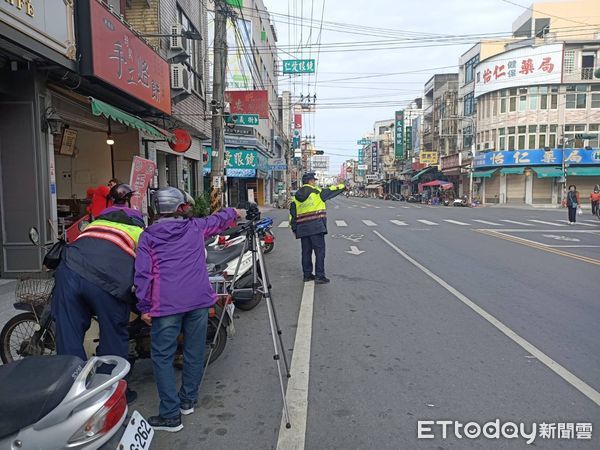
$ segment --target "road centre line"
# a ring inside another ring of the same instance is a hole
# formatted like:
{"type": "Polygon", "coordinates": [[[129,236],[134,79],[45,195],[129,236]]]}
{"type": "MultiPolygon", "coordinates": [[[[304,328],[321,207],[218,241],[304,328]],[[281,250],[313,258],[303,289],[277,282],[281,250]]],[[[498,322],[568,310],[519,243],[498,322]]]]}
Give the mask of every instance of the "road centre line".
{"type": "Polygon", "coordinates": [[[417,221],[426,225],[430,225],[430,226],[434,225],[438,225],[437,223],[433,222],[423,219],[418,219],[417,221]]]}
{"type": "Polygon", "coordinates": [[[480,223],[482,223],[488,225],[498,226],[502,226],[504,225],[500,224],[484,220],[477,219],[473,219],[473,221],[480,223]]]}
{"type": "Polygon", "coordinates": [[[539,220],[533,219],[529,219],[530,222],[532,222],[540,224],[555,226],[562,227],[566,226],[565,224],[561,224],[550,222],[539,220]]]}
{"type": "Polygon", "coordinates": [[[574,259],[591,264],[600,266],[600,260],[556,249],[555,246],[553,246],[526,239],[505,234],[508,230],[501,230],[504,232],[500,232],[496,230],[482,229],[476,229],[477,232],[516,243],[559,255],[574,259]]]}
{"type": "Polygon", "coordinates": [[[542,363],[591,400],[600,407],[600,393],[551,358],[525,339],[516,333],[463,294],[417,261],[415,260],[374,229],[375,234],[406,260],[416,267],[445,289],[480,316],[486,320],[514,342],[542,363]]]}
{"type": "Polygon", "coordinates": [[[527,223],[517,221],[501,219],[502,222],[505,222],[514,224],[524,226],[529,226],[527,227],[533,226],[535,225],[527,223]]]}
{"type": "Polygon", "coordinates": [[[467,226],[470,224],[462,222],[454,220],[448,219],[443,219],[445,222],[454,224],[458,225],[467,226]]]}
{"type": "MultiPolygon", "coordinates": [[[[584,226],[596,228],[595,225],[590,224],[588,223],[584,223],[580,221],[581,222],[576,222],[576,225],[574,226],[584,226]]],[[[557,220],[560,222],[568,224],[570,222],[567,220],[557,220]]]]}
{"type": "Polygon", "coordinates": [[[287,429],[285,414],[283,411],[277,442],[277,450],[287,450],[296,449],[301,450],[305,448],[308,401],[309,378],[311,347],[313,315],[314,295],[315,283],[313,281],[304,283],[303,293],[301,302],[290,370],[291,377],[287,381],[286,397],[290,419],[291,428],[287,429]]]}

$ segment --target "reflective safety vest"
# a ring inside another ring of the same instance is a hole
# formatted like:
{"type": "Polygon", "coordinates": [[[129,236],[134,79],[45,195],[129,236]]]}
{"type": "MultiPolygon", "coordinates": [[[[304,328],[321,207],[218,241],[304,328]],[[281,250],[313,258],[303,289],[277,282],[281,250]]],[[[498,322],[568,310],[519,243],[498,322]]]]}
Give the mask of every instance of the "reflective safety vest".
{"type": "Polygon", "coordinates": [[[299,224],[319,219],[326,218],[326,204],[322,199],[320,194],[321,192],[321,188],[316,186],[305,185],[314,190],[304,202],[300,202],[294,197],[294,201],[296,209],[296,223],[299,224]]]}
{"type": "Polygon", "coordinates": [[[135,258],[138,241],[143,229],[140,227],[102,219],[97,219],[85,228],[83,232],[78,236],[76,240],[86,237],[91,237],[106,240],[116,245],[131,256],[135,258]]]}

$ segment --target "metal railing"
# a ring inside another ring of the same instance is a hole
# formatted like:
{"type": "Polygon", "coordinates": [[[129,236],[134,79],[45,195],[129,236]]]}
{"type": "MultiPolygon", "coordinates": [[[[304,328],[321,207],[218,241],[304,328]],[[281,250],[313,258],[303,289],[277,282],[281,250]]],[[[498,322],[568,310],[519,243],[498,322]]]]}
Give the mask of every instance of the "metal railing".
{"type": "Polygon", "coordinates": [[[592,80],[594,76],[594,68],[592,67],[586,67],[581,69],[581,76],[582,80],[592,80]]]}

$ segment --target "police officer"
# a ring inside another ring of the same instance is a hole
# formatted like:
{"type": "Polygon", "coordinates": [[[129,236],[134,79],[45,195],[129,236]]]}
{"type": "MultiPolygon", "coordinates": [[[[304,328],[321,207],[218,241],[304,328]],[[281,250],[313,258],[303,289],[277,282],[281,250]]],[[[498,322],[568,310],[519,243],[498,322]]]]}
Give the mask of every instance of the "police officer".
{"type": "MultiPolygon", "coordinates": [[[[55,286],[52,303],[52,312],[56,322],[57,353],[74,355],[87,360],[83,345],[84,335],[90,326],[92,315],[97,316],[100,333],[100,340],[97,350],[97,355],[116,355],[128,359],[128,327],[130,307],[136,300],[132,292],[135,256],[139,237],[144,228],[140,213],[125,205],[133,193],[129,186],[121,184],[113,187],[109,194],[115,206],[104,210],[75,240],[64,248],[61,257],[61,261],[55,273],[55,286]]],[[[134,391],[127,391],[128,401],[132,401],[136,395],[134,391]]]]}
{"type": "Polygon", "coordinates": [[[326,207],[326,201],[344,192],[346,188],[343,183],[329,188],[322,189],[316,185],[317,180],[313,172],[302,175],[302,188],[297,191],[290,206],[290,225],[297,239],[301,239],[302,255],[302,265],[304,276],[304,282],[315,280],[315,284],[323,284],[331,282],[325,275],[325,234],[327,234],[326,207]],[[312,257],[314,251],[316,262],[314,276],[312,257]]]}

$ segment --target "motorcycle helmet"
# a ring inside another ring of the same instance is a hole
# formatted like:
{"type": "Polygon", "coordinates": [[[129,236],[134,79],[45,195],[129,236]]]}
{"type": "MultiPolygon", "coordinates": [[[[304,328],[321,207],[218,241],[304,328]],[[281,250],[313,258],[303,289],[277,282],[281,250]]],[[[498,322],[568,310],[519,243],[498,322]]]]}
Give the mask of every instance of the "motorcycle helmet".
{"type": "Polygon", "coordinates": [[[195,204],[194,199],[187,193],[179,189],[172,187],[166,187],[155,190],[151,193],[151,204],[154,214],[161,215],[170,214],[174,214],[181,210],[185,213],[192,206],[195,204]]]}
{"type": "Polygon", "coordinates": [[[113,204],[123,204],[127,203],[130,204],[130,200],[134,192],[132,188],[127,184],[119,184],[112,187],[109,192],[107,199],[113,202],[113,204]]]}

